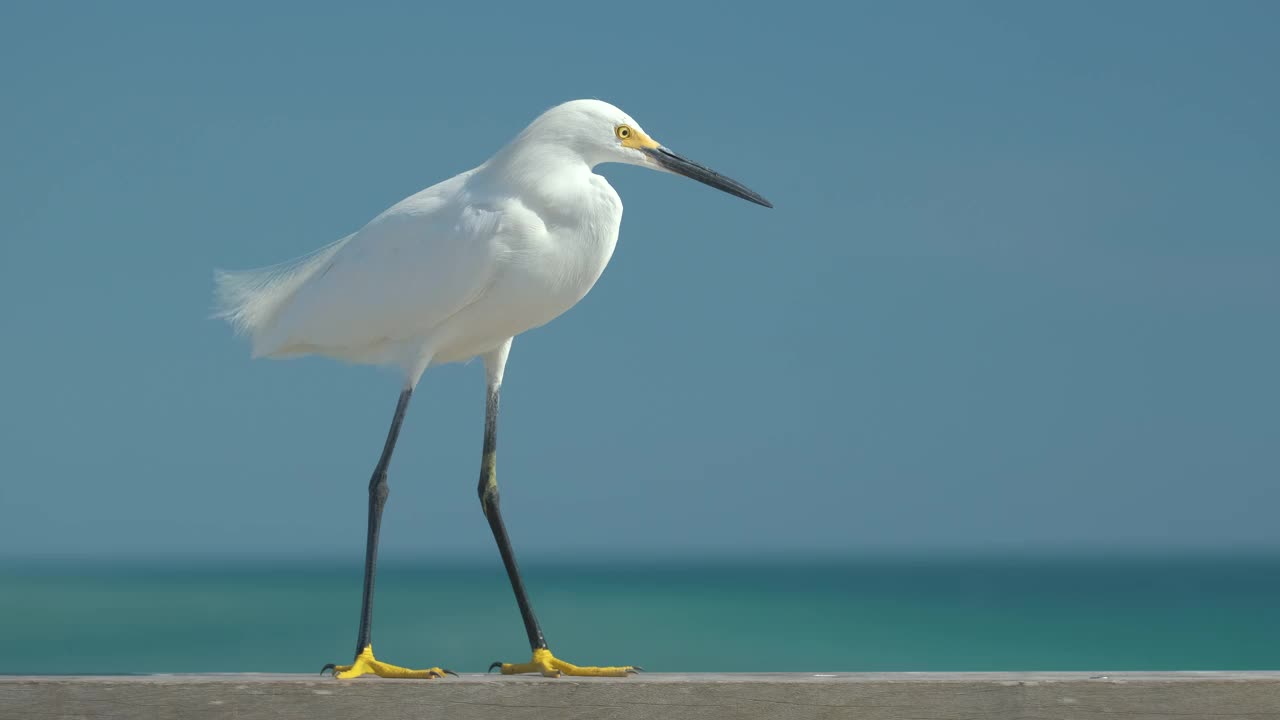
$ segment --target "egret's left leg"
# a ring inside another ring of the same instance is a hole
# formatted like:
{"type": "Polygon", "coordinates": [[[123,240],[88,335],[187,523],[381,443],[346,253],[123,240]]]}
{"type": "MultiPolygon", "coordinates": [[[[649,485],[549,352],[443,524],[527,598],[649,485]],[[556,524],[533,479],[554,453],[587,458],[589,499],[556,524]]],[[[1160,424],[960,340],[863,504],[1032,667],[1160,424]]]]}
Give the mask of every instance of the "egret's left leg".
{"type": "Polygon", "coordinates": [[[335,677],[342,679],[354,678],[369,674],[387,678],[413,678],[426,679],[442,677],[445,673],[456,674],[440,668],[416,670],[389,664],[378,660],[374,657],[371,645],[371,628],[378,547],[382,514],[389,492],[387,481],[388,468],[413,390],[409,387],[404,389],[400,395],[384,447],[369,484],[367,537],[361,613],[354,659],[351,665],[326,664],[321,672],[332,670],[335,677]]]}
{"type": "Polygon", "coordinates": [[[547,643],[529,601],[499,507],[499,494],[496,479],[496,433],[501,381],[510,345],[510,339],[500,349],[484,356],[488,379],[482,463],[478,487],[478,493],[483,511],[492,531],[512,586],[532,650],[530,662],[517,664],[496,662],[489,669],[500,668],[503,674],[540,673],[545,676],[556,677],[561,675],[609,677],[622,677],[642,669],[635,666],[577,666],[555,658],[549,650],[547,643]]]}

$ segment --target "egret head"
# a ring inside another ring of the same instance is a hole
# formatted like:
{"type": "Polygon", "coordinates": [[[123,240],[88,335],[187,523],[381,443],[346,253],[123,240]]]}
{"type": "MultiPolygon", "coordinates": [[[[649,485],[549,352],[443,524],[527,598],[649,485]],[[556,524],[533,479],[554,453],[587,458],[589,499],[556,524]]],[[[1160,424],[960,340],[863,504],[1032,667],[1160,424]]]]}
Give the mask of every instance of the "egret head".
{"type": "Polygon", "coordinates": [[[773,207],[765,198],[737,182],[672,152],[648,135],[635,120],[618,108],[604,101],[584,99],[567,102],[548,110],[531,124],[518,140],[557,144],[578,154],[591,166],[608,162],[625,163],[682,175],[765,207],[773,207]]]}

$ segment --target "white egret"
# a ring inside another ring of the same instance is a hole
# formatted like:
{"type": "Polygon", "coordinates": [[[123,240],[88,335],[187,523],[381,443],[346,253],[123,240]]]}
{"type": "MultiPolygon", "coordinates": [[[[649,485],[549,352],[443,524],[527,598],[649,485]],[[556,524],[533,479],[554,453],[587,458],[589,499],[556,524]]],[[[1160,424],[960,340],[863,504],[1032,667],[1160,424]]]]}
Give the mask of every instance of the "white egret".
{"type": "Polygon", "coordinates": [[[609,182],[592,170],[601,163],[620,162],[681,174],[755,203],[772,208],[764,198],[740,184],[673,153],[651,138],[631,117],[609,103],[578,99],[547,110],[487,162],[402,200],[351,235],[298,260],[264,269],[216,273],[218,314],[251,339],[253,357],[279,358],[315,354],[357,363],[398,366],[405,378],[385,444],[369,484],[368,524],[361,614],[354,660],[351,665],[329,666],[340,679],[372,674],[384,677],[442,677],[442,669],[411,670],[376,660],[371,647],[371,625],[379,530],[388,491],[387,470],[410,398],[423,372],[430,366],[482,356],[487,374],[486,417],[478,494],[510,580],[531,645],[532,659],[524,664],[494,663],[505,674],[536,672],[546,675],[625,676],[634,666],[579,667],[553,657],[531,607],[499,509],[495,462],[499,394],[513,336],[551,321],[581,300],[597,281],[614,251],[624,206],[609,182]]]}

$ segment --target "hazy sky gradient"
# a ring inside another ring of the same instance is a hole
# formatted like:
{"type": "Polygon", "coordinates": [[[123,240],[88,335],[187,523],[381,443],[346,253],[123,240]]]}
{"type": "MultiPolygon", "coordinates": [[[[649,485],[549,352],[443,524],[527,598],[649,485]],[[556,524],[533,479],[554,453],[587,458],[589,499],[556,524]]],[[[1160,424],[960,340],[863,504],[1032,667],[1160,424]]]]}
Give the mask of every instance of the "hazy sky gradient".
{"type": "MultiPolygon", "coordinates": [[[[757,189],[777,205],[771,212],[682,179],[628,167],[602,166],[627,206],[616,257],[582,305],[515,342],[505,384],[499,474],[509,526],[519,552],[863,552],[893,549],[1280,547],[1280,332],[1280,84],[1280,5],[1273,3],[791,3],[711,8],[695,3],[466,4],[158,3],[6,3],[0,6],[0,358],[0,555],[308,551],[356,558],[363,550],[366,485],[397,397],[396,373],[317,360],[257,362],[223,324],[209,320],[212,269],[258,266],[294,257],[351,232],[399,198],[481,162],[547,106],[581,96],[615,102],[662,142],[757,189]]],[[[476,497],[484,379],[477,363],[433,369],[423,379],[393,464],[383,542],[389,553],[493,553],[476,497]]]]}

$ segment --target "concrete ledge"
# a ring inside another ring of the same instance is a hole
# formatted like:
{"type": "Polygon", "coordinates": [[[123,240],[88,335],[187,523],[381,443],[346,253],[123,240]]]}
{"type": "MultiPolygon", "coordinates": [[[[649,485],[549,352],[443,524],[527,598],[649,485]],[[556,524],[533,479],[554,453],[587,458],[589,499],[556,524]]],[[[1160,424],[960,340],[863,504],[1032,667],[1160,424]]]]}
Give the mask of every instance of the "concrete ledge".
{"type": "Polygon", "coordinates": [[[726,718],[903,720],[1136,719],[1280,720],[1280,672],[1210,672],[1096,673],[909,673],[645,674],[625,679],[581,679],[471,675],[434,681],[338,680],[311,675],[203,675],[0,677],[0,719],[31,720],[70,718],[163,720],[181,718],[396,720],[414,718],[593,719],[635,718],[672,720],[726,718]]]}

